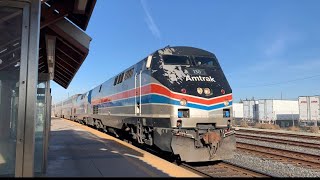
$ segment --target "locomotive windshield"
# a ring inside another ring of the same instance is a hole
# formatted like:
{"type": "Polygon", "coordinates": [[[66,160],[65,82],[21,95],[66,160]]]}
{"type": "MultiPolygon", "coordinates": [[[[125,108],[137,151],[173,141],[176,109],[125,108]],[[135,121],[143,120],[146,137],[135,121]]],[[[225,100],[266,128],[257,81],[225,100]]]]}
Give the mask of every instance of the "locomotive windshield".
{"type": "Polygon", "coordinates": [[[195,64],[196,66],[211,67],[218,67],[217,60],[213,58],[203,57],[194,57],[195,64]]]}
{"type": "Polygon", "coordinates": [[[162,60],[163,58],[164,65],[186,65],[202,67],[219,67],[219,66],[216,59],[215,58],[205,57],[180,56],[172,55],[162,55],[162,60]]]}
{"type": "Polygon", "coordinates": [[[191,63],[190,58],[187,56],[182,56],[168,55],[164,55],[162,56],[164,64],[167,65],[190,65],[191,63]]]}

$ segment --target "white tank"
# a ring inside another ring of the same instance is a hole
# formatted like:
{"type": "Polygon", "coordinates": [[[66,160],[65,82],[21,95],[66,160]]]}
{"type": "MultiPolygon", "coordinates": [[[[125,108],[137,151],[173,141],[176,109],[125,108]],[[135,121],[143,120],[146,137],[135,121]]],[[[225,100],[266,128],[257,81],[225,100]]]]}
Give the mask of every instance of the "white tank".
{"type": "Polygon", "coordinates": [[[320,96],[300,96],[298,101],[299,103],[299,120],[302,121],[320,121],[320,96]]]}
{"type": "Polygon", "coordinates": [[[263,99],[259,100],[259,121],[266,122],[282,120],[298,120],[299,116],[299,110],[298,101],[296,100],[280,100],[266,99],[263,99]]]}
{"type": "Polygon", "coordinates": [[[233,112],[233,117],[237,119],[242,119],[244,117],[243,114],[243,103],[233,103],[233,108],[232,106],[233,112]]]}
{"type": "Polygon", "coordinates": [[[258,101],[254,100],[243,100],[243,118],[246,120],[257,120],[258,118],[258,101]]]}

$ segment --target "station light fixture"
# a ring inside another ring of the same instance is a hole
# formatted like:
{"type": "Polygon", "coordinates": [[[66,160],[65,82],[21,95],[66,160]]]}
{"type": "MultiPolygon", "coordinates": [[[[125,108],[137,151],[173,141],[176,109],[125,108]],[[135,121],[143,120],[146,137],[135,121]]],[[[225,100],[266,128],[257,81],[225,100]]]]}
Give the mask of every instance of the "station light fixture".
{"type": "Polygon", "coordinates": [[[46,46],[47,54],[48,70],[50,78],[50,80],[53,80],[54,78],[54,72],[55,60],[55,56],[56,40],[56,36],[46,35],[46,46]]]}
{"type": "Polygon", "coordinates": [[[88,0],[76,0],[75,3],[74,9],[73,13],[78,14],[85,14],[85,10],[87,5],[88,0]]]}

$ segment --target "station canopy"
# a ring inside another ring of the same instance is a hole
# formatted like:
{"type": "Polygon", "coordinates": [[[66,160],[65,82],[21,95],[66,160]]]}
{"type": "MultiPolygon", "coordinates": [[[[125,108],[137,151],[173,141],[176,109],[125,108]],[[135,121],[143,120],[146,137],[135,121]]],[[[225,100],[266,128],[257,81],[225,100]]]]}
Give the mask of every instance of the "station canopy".
{"type": "Polygon", "coordinates": [[[38,69],[39,73],[50,73],[50,79],[54,81],[63,87],[67,88],[75,75],[87,56],[89,51],[89,46],[91,39],[85,32],[97,0],[42,0],[41,3],[40,36],[39,49],[39,65],[38,69]]]}

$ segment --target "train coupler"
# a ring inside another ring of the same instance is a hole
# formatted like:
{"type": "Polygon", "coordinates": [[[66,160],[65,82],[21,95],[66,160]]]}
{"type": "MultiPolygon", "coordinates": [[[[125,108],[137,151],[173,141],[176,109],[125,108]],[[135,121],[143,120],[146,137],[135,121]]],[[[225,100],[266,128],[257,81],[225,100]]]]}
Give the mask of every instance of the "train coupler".
{"type": "Polygon", "coordinates": [[[207,146],[209,151],[210,159],[214,158],[215,155],[217,150],[218,150],[221,140],[221,136],[220,133],[218,133],[214,131],[211,132],[208,132],[203,135],[202,137],[203,143],[204,143],[206,147],[207,146]]]}

